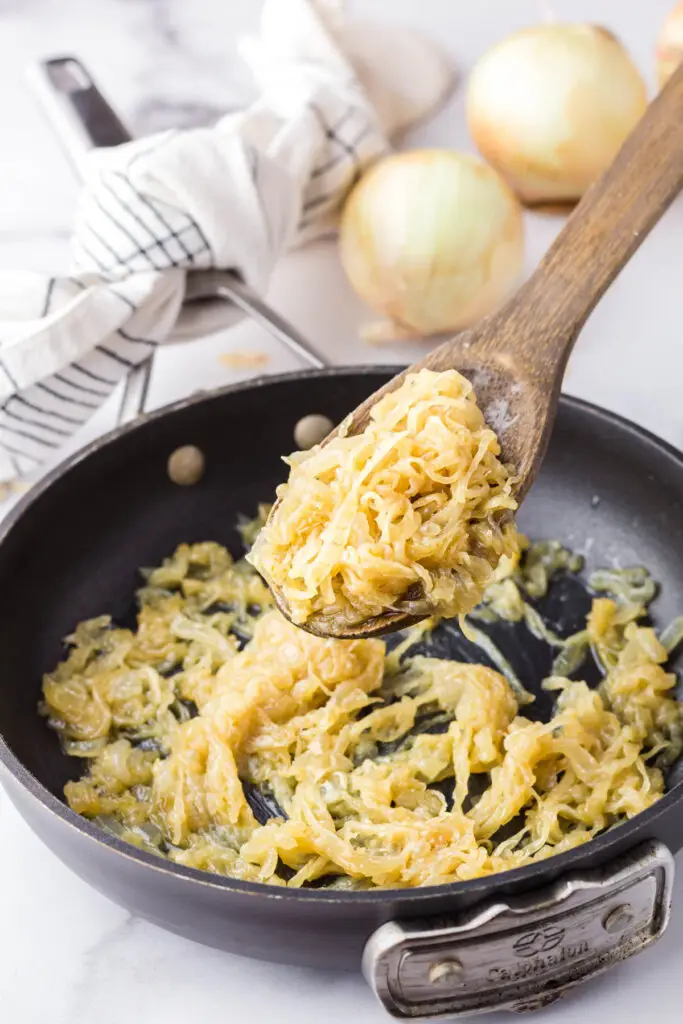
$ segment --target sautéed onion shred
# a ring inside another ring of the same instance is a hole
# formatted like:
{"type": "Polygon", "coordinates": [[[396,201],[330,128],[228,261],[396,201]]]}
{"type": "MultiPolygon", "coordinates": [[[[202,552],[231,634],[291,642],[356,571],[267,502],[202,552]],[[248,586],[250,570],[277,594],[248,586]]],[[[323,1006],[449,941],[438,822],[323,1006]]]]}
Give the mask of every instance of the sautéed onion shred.
{"type": "MultiPolygon", "coordinates": [[[[533,603],[547,593],[556,575],[578,573],[582,561],[557,543],[529,544],[522,539],[521,549],[502,558],[477,609],[461,626],[496,668],[429,657],[413,648],[439,626],[437,618],[413,627],[390,652],[382,639],[334,640],[317,638],[291,625],[278,612],[262,579],[244,559],[236,561],[217,543],[182,544],[160,567],[145,572],[135,630],[119,628],[106,615],[81,623],[69,638],[66,658],[44,678],[41,711],[60,738],[65,752],[80,759],[86,771],[64,788],[69,806],[129,843],[180,864],[238,878],[290,887],[319,884],[342,888],[411,887],[475,878],[522,866],[575,847],[651,806],[665,792],[664,770],[683,749],[683,714],[674,694],[677,677],[665,667],[670,653],[683,637],[683,619],[677,620],[659,636],[644,621],[656,586],[644,569],[601,571],[588,580],[595,597],[582,630],[562,638],[547,625],[533,603]],[[534,721],[521,712],[534,698],[477,622],[515,622],[553,649],[552,674],[541,685],[556,697],[550,721],[534,721]],[[574,678],[591,658],[603,677],[596,689],[574,678]]],[[[255,521],[240,526],[247,543],[252,544],[268,513],[264,505],[255,521]]]]}

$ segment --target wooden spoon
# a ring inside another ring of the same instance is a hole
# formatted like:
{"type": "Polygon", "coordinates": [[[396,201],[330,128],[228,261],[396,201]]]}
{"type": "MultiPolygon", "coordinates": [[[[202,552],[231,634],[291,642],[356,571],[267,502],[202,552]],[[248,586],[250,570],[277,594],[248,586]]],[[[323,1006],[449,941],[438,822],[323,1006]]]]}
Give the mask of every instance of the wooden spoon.
{"type": "MultiPolygon", "coordinates": [[[[406,376],[423,368],[439,371],[455,368],[471,380],[481,411],[501,442],[502,460],[511,465],[517,478],[516,497],[521,502],[534,480],[544,456],[555,419],[561,384],[568,357],[587,317],[618,274],[683,187],[683,65],[654,100],[602,178],[589,189],[534,273],[502,309],[432,351],[426,358],[402,372],[364,402],[344,422],[347,434],[359,434],[366,426],[372,406],[384,394],[400,385],[406,376]]],[[[389,612],[357,625],[345,626],[328,621],[320,612],[302,627],[319,636],[372,637],[413,625],[419,619],[399,612],[389,612]]],[[[279,610],[288,617],[288,608],[281,594],[273,591],[279,610]]],[[[323,443],[335,436],[335,430],[323,443]]]]}

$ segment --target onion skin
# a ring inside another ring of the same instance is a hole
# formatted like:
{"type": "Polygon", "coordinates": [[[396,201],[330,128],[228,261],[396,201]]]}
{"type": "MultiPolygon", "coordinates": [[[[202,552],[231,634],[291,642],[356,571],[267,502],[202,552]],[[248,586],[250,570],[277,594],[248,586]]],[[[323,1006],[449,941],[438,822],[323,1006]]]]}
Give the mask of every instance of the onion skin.
{"type": "Polygon", "coordinates": [[[657,77],[660,88],[666,83],[674,71],[683,61],[683,0],[671,10],[664,23],[659,38],[656,53],[656,63],[657,77]]]}
{"type": "Polygon", "coordinates": [[[642,76],[616,37],[606,29],[591,25],[543,24],[514,33],[486,53],[473,70],[468,87],[467,113],[470,130],[479,151],[504,177],[520,198],[528,205],[577,201],[613,160],[623,142],[647,108],[647,92],[642,76]]]}
{"type": "Polygon", "coordinates": [[[341,262],[356,293],[395,326],[396,337],[425,336],[466,327],[499,306],[516,286],[523,264],[524,233],[521,208],[514,195],[497,173],[474,156],[444,150],[421,150],[387,156],[373,166],[353,190],[342,213],[339,238],[341,262]]]}

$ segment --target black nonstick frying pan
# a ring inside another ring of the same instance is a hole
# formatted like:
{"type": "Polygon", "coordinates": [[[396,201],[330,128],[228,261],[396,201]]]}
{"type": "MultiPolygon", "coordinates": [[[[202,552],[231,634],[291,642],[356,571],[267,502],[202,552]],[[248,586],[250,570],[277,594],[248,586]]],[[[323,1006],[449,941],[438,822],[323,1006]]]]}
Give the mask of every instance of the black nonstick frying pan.
{"type": "MultiPolygon", "coordinates": [[[[100,440],[55,471],[12,512],[0,535],[0,621],[2,625],[3,674],[0,707],[0,755],[7,792],[36,833],[72,868],[95,887],[141,915],[190,938],[250,956],[320,966],[358,967],[367,949],[366,971],[393,1008],[431,1012],[530,1000],[586,973],[652,938],[665,924],[672,865],[669,852],[683,845],[683,785],[673,773],[669,792],[650,810],[572,852],[494,878],[412,891],[340,892],[320,890],[290,891],[220,878],[155,859],[108,836],[65,807],[62,786],[80,770],[78,760],[65,757],[36,710],[42,674],[60,659],[62,637],[80,620],[107,610],[118,620],[129,620],[138,566],[154,564],[181,542],[212,538],[238,551],[235,518],[270,496],[282,475],[281,452],[292,445],[293,426],[304,413],[323,412],[335,422],[393,374],[395,367],[307,371],[232,387],[167,408],[100,440]],[[167,457],[176,447],[196,444],[206,456],[206,475],[194,487],[177,487],[166,474],[167,457]],[[477,963],[464,981],[457,973],[430,985],[434,964],[477,963]],[[606,931],[602,922],[624,905],[634,910],[622,933],[606,931]],[[537,952],[531,959],[516,955],[519,947],[537,952]],[[532,933],[531,947],[517,944],[532,933]]],[[[677,452],[627,422],[575,400],[564,397],[546,463],[519,516],[522,528],[535,538],[555,538],[587,552],[587,566],[646,563],[662,586],[653,614],[662,624],[683,607],[683,460],[677,452]]]]}
{"type": "MultiPolygon", "coordinates": [[[[11,513],[0,530],[0,614],[3,666],[0,694],[0,762],[7,793],[31,827],[64,862],[96,888],[138,914],[189,938],[235,953],[288,963],[362,970],[388,1010],[398,1017],[451,1015],[504,1007],[520,1009],[542,1005],[573,985],[648,945],[662,933],[668,919],[674,854],[683,844],[683,774],[671,771],[666,794],[653,808],[570,853],[486,879],[415,890],[348,892],[320,889],[288,890],[219,877],[161,860],[122,843],[72,812],[61,797],[64,783],[80,772],[78,760],[65,757],[37,711],[42,673],[60,660],[62,639],[79,620],[107,611],[117,620],[130,621],[138,566],[156,564],[181,541],[215,540],[239,551],[235,520],[269,498],[284,473],[280,455],[292,447],[294,426],[305,413],[323,413],[336,422],[396,372],[396,366],[305,371],[233,386],[168,407],[112,432],[49,474],[11,513]],[[167,459],[178,446],[194,444],[206,455],[206,473],[195,486],[178,487],[167,476],[167,459]]],[[[662,586],[651,612],[657,625],[683,611],[683,456],[633,424],[597,408],[564,396],[545,463],[520,513],[520,527],[534,539],[556,539],[586,554],[586,567],[645,564],[662,586]]],[[[525,648],[510,653],[526,666],[525,683],[537,682],[548,667],[525,648]]],[[[585,592],[566,594],[567,616],[585,612],[585,592]]]]}

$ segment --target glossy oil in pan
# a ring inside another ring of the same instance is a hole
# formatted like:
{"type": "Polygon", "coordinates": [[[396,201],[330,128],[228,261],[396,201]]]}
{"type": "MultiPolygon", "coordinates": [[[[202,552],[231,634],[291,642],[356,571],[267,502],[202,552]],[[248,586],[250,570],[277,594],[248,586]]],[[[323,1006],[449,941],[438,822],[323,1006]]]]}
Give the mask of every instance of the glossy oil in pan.
{"type": "MultiPolygon", "coordinates": [[[[293,447],[293,428],[302,414],[323,413],[336,422],[390,377],[396,369],[372,367],[306,372],[235,386],[172,406],[102,439],[55,471],[12,512],[0,534],[0,615],[3,661],[0,685],[0,751],[8,793],[32,828],[65,863],[99,890],[139,914],[182,935],[224,949],[265,959],[316,966],[358,968],[365,942],[377,926],[392,919],[427,918],[469,908],[487,896],[529,891],[572,871],[603,865],[647,839],[658,839],[674,852],[683,844],[682,786],[674,770],[667,794],[649,811],[572,852],[488,879],[408,891],[341,892],[321,890],[292,891],[214,876],[159,860],[111,838],[67,808],[62,797],[63,783],[79,773],[80,761],[65,757],[36,711],[42,674],[61,658],[61,640],[79,620],[106,612],[120,621],[130,621],[138,567],[156,564],[179,543],[211,539],[240,550],[234,526],[238,513],[251,513],[259,501],[269,500],[285,471],[279,456],[293,447]],[[166,459],[177,446],[197,444],[206,455],[206,476],[194,487],[177,487],[167,478],[166,459]]],[[[563,398],[546,462],[520,516],[521,528],[535,539],[555,538],[585,554],[587,566],[646,564],[662,586],[652,609],[656,622],[663,623],[683,609],[683,461],[679,453],[624,420],[572,399],[563,398]]]]}

